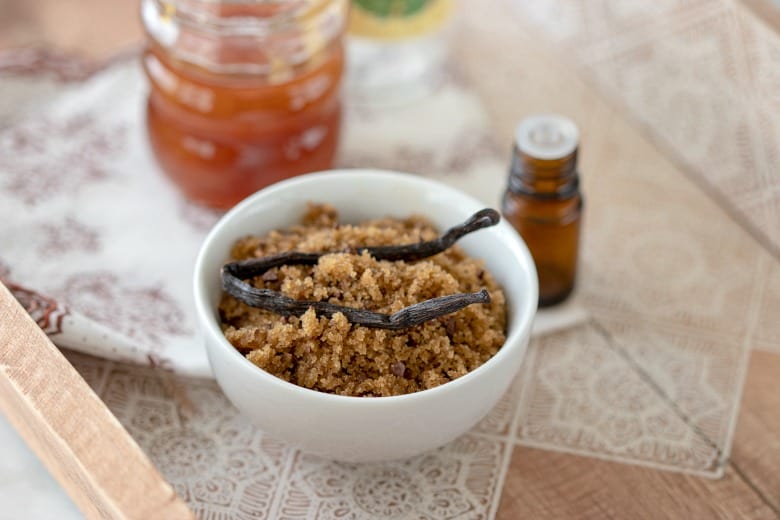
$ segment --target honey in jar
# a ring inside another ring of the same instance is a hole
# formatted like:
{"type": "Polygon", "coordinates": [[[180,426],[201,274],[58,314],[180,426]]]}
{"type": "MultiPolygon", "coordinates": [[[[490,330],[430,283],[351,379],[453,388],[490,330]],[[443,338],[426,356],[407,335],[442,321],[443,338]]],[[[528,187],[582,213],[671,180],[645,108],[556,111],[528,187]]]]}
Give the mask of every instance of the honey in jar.
{"type": "Polygon", "coordinates": [[[503,196],[502,213],[524,239],[534,260],[539,278],[539,307],[549,306],[565,300],[573,290],[576,278],[581,217],[583,208],[583,198],[580,192],[577,159],[579,134],[576,125],[569,119],[555,115],[541,115],[525,118],[517,127],[507,190],[503,196]]]}
{"type": "Polygon", "coordinates": [[[213,207],[228,208],[246,196],[279,180],[332,167],[339,137],[341,114],[339,91],[344,64],[342,43],[348,0],[142,0],[142,15],[149,42],[143,55],[143,66],[151,84],[147,106],[147,129],[152,150],[164,172],[181,188],[188,198],[213,207]]]}

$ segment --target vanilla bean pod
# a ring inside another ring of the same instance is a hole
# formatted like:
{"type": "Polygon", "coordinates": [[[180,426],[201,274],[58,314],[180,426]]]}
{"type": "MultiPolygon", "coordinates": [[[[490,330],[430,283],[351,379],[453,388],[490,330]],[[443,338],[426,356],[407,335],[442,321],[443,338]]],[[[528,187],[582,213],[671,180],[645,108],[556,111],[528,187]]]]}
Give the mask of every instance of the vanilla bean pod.
{"type": "MultiPolygon", "coordinates": [[[[227,263],[223,267],[221,273],[223,289],[240,301],[250,306],[264,309],[286,316],[301,316],[311,307],[318,315],[329,317],[338,312],[343,313],[349,322],[369,327],[396,330],[411,327],[454,312],[474,303],[489,303],[491,298],[485,289],[475,293],[464,293],[438,297],[411,305],[391,315],[316,301],[296,300],[276,291],[256,288],[243,280],[262,274],[272,268],[284,265],[315,265],[320,257],[334,252],[311,253],[295,252],[286,252],[276,255],[227,263]]],[[[432,256],[446,250],[466,234],[495,224],[501,219],[497,211],[490,209],[483,209],[458,226],[453,227],[436,239],[419,243],[395,246],[362,247],[354,250],[357,255],[367,252],[377,260],[398,260],[413,261],[432,256]]]]}

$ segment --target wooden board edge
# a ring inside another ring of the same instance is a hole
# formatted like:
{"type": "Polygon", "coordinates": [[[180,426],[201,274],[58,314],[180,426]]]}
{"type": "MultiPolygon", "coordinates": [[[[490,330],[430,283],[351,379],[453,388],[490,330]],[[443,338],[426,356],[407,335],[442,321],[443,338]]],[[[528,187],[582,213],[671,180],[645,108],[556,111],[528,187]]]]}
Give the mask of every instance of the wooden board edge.
{"type": "Polygon", "coordinates": [[[88,518],[191,519],[193,514],[154,467],[144,453],[106,406],[7,290],[0,283],[0,409],[88,518]]]}

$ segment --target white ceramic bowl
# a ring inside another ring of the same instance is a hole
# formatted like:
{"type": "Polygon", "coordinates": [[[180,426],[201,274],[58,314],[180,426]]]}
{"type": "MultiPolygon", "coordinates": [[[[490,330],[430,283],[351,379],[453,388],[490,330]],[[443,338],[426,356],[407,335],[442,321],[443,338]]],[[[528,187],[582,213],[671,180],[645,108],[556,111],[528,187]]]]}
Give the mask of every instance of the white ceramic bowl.
{"type": "Polygon", "coordinates": [[[355,222],[384,216],[405,217],[421,213],[443,230],[463,221],[484,205],[468,195],[440,183],[416,176],[373,170],[343,170],[306,175],[273,185],[249,197],[226,214],[210,232],[201,248],[195,268],[194,289],[198,318],[204,334],[209,360],[218,383],[235,406],[268,434],[329,458],[350,461],[379,461],[411,456],[442,445],[469,430],[496,404],[517,372],[524,357],[536,308],[538,288],[535,268],[527,248],[513,228],[505,222],[464,237],[458,242],[470,255],[482,258],[505,292],[508,303],[508,331],[506,343],[494,357],[477,369],[460,378],[435,388],[400,396],[372,398],[331,395],[303,388],[277,378],[254,365],[232,347],[222,334],[216,309],[221,295],[219,271],[235,241],[242,236],[286,228],[300,220],[308,201],[331,203],[338,209],[343,222],[355,222]]]}

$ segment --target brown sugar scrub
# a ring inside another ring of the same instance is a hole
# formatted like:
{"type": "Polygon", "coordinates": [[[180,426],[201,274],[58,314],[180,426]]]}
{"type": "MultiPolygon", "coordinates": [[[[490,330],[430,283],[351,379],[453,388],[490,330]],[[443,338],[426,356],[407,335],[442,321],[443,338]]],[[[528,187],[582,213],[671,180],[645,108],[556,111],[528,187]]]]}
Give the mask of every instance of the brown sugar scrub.
{"type": "Polygon", "coordinates": [[[339,224],[336,209],[326,205],[310,205],[300,225],[261,236],[245,237],[236,242],[231,252],[234,279],[246,289],[223,294],[219,307],[223,332],[230,343],[256,365],[277,377],[303,387],[328,393],[352,396],[394,396],[431,388],[455,379],[482,365],[500,349],[505,340],[506,304],[502,290],[480,260],[469,257],[453,242],[464,234],[496,222],[474,224],[482,211],[458,229],[453,228],[440,238],[433,224],[417,215],[404,219],[378,219],[354,225],[339,224]],[[405,321],[416,319],[420,306],[425,317],[409,327],[405,321]],[[245,297],[249,291],[259,294],[255,299],[245,297]],[[270,304],[261,297],[273,295],[270,304]]]}

